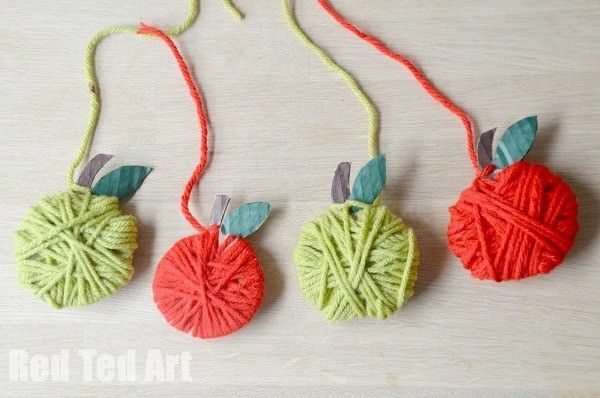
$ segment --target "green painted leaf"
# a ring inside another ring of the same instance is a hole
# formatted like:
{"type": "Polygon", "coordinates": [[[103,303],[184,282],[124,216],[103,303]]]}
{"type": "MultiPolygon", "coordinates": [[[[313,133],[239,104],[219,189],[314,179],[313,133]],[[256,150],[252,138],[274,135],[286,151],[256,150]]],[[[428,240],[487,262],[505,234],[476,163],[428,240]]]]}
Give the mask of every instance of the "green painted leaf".
{"type": "Polygon", "coordinates": [[[352,188],[351,199],[366,203],[371,204],[380,193],[385,185],[386,175],[386,164],[385,155],[379,155],[372,159],[364,166],[360,170],[355,180],[352,188]]]}
{"type": "Polygon", "coordinates": [[[531,116],[520,120],[508,128],[502,136],[496,148],[494,159],[494,164],[499,168],[504,168],[517,162],[523,158],[529,151],[533,143],[538,127],[536,116],[531,116]]]}
{"type": "Polygon", "coordinates": [[[226,235],[232,235],[241,237],[245,237],[256,231],[263,223],[266,219],[270,211],[270,204],[266,202],[253,202],[251,203],[247,203],[235,209],[229,214],[224,219],[221,226],[221,232],[226,235]]]}
{"type": "Polygon", "coordinates": [[[114,196],[120,199],[130,198],[141,185],[148,174],[152,171],[152,167],[140,166],[122,166],[104,175],[94,186],[91,191],[94,195],[114,196]]]}

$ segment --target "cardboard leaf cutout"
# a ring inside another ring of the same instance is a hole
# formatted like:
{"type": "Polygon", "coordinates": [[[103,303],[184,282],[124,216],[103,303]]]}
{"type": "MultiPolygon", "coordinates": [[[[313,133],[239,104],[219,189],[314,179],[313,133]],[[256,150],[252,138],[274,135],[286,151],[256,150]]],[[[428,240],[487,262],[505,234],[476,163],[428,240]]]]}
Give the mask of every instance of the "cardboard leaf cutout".
{"type": "Polygon", "coordinates": [[[91,187],[94,179],[97,174],[105,164],[113,158],[113,155],[105,154],[98,154],[93,157],[85,167],[78,179],[77,182],[78,185],[86,187],[91,187]]]}
{"type": "Polygon", "coordinates": [[[102,177],[91,190],[94,195],[114,196],[120,199],[126,199],[133,195],[135,192],[142,184],[147,175],[151,172],[152,168],[144,166],[122,166],[110,172],[102,177]]]}
{"type": "Polygon", "coordinates": [[[477,148],[476,146],[477,154],[478,166],[483,169],[484,168],[493,162],[493,150],[492,146],[495,132],[496,132],[497,128],[494,128],[483,133],[479,136],[477,143],[477,148]]]}
{"type": "Polygon", "coordinates": [[[215,200],[212,210],[211,215],[209,222],[209,225],[221,225],[225,212],[230,201],[229,196],[225,195],[218,195],[215,200]]]}
{"type": "Polygon", "coordinates": [[[250,203],[247,203],[235,209],[225,217],[221,226],[221,232],[226,235],[232,235],[242,237],[246,237],[256,231],[263,223],[266,219],[270,211],[270,205],[266,202],[254,202],[250,203]]]}
{"type": "Polygon", "coordinates": [[[354,182],[352,189],[351,199],[365,203],[372,204],[375,199],[380,193],[385,185],[386,175],[386,166],[385,155],[378,155],[367,163],[359,172],[354,182]]]}
{"type": "Polygon", "coordinates": [[[341,162],[338,166],[335,172],[332,184],[331,195],[333,203],[344,203],[348,198],[350,194],[349,183],[351,164],[348,162],[341,162]]]}
{"type": "Polygon", "coordinates": [[[536,134],[538,126],[536,116],[532,116],[520,120],[508,128],[502,136],[495,151],[494,164],[499,168],[505,168],[521,160],[530,150],[536,134]]]}

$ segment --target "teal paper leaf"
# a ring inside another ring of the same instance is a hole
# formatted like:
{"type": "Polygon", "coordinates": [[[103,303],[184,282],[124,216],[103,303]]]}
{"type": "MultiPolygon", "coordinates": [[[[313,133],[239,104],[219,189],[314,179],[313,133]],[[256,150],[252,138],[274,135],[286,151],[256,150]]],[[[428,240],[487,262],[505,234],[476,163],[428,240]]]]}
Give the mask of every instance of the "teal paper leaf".
{"type": "Polygon", "coordinates": [[[221,226],[221,232],[226,235],[232,235],[242,237],[246,237],[256,231],[263,223],[266,219],[270,211],[270,204],[266,202],[253,202],[251,203],[247,203],[235,209],[229,214],[224,219],[221,226]]]}
{"type": "Polygon", "coordinates": [[[375,199],[380,193],[385,185],[386,175],[386,164],[385,155],[379,155],[372,159],[364,166],[360,170],[355,180],[352,188],[351,199],[365,203],[372,204],[375,199]]]}
{"type": "Polygon", "coordinates": [[[502,136],[496,148],[494,159],[494,164],[499,168],[505,168],[521,160],[529,151],[533,143],[538,127],[536,116],[531,116],[520,120],[508,128],[502,136]]]}
{"type": "Polygon", "coordinates": [[[152,167],[140,166],[122,166],[104,175],[94,186],[91,191],[95,195],[114,196],[120,199],[125,199],[131,197],[142,184],[147,175],[152,171],[152,167]]]}

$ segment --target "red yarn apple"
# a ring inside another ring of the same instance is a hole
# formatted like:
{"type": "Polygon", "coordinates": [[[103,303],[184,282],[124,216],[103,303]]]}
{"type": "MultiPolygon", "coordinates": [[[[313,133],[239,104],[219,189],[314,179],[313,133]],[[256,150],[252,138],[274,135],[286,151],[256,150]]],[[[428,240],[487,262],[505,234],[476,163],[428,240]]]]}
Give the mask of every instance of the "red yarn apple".
{"type": "Polygon", "coordinates": [[[264,290],[263,274],[255,253],[250,244],[238,234],[245,236],[257,229],[267,216],[269,207],[266,203],[259,202],[246,204],[235,210],[226,218],[222,228],[226,236],[219,243],[219,224],[212,224],[199,233],[182,239],[175,243],[160,262],[156,271],[153,284],[154,300],[158,308],[170,324],[177,329],[197,337],[210,338],[225,336],[239,329],[251,320],[262,301],[264,290]]]}
{"type": "Polygon", "coordinates": [[[504,133],[496,149],[492,164],[491,147],[494,131],[487,132],[480,138],[477,148],[479,163],[482,170],[469,188],[462,192],[456,204],[450,208],[450,220],[448,235],[450,249],[460,258],[465,268],[476,278],[503,281],[524,278],[549,272],[559,265],[573,245],[578,226],[577,217],[577,200],[568,185],[546,167],[521,160],[529,150],[537,129],[537,118],[531,117],[517,122],[504,133]],[[495,167],[501,169],[494,173],[495,167]]]}

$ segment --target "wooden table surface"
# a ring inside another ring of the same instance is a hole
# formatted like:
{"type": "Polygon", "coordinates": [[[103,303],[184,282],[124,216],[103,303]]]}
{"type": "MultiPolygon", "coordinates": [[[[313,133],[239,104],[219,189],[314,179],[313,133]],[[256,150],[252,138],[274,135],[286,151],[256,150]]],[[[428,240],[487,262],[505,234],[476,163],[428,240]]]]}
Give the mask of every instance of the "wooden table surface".
{"type": "Polygon", "coordinates": [[[174,61],[163,44],[125,35],[111,37],[100,46],[97,61],[104,106],[92,152],[114,153],[118,158],[111,167],[126,163],[152,165],[155,170],[125,209],[139,217],[140,229],[134,279],[116,295],[88,308],[55,310],[17,285],[13,233],[28,208],[45,194],[66,189],[65,173],[77,150],[87,120],[88,94],[82,67],[83,47],[96,30],[111,24],[146,22],[166,28],[183,18],[187,1],[133,0],[0,1],[0,215],[0,395],[13,396],[309,396],[600,396],[600,115],[600,3],[596,0],[481,0],[333,1],[348,18],[412,57],[441,88],[469,111],[479,131],[496,126],[503,128],[522,117],[536,113],[541,126],[529,160],[545,163],[568,182],[579,197],[581,227],[574,249],[552,274],[523,281],[499,284],[473,280],[447,248],[448,208],[472,179],[461,124],[423,93],[407,72],[334,24],[313,0],[295,0],[298,18],[309,34],[360,80],[381,111],[381,149],[388,157],[388,183],[384,202],[416,230],[423,256],[414,298],[387,321],[368,319],[330,324],[302,297],[291,255],[301,226],[328,208],[331,176],[338,162],[347,160],[359,165],[366,161],[367,115],[344,83],[299,43],[285,24],[279,0],[237,0],[247,19],[237,24],[216,0],[203,2],[197,23],[176,40],[192,66],[209,106],[213,156],[192,207],[206,221],[215,194],[228,193],[234,206],[246,201],[267,200],[274,210],[260,232],[252,237],[266,276],[266,297],[257,315],[248,326],[228,337],[210,341],[196,340],[170,328],[152,303],[151,282],[157,262],[174,241],[193,232],[179,211],[179,195],[197,159],[197,124],[192,105],[174,61]],[[31,357],[56,355],[63,348],[69,355],[69,381],[10,381],[10,353],[22,349],[31,357]],[[89,349],[115,357],[135,349],[136,381],[84,380],[79,350],[89,349]],[[192,381],[144,381],[143,372],[149,350],[158,348],[163,356],[190,353],[192,381]]]}

